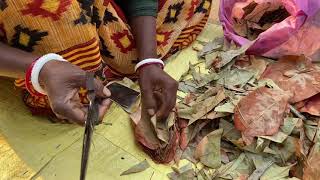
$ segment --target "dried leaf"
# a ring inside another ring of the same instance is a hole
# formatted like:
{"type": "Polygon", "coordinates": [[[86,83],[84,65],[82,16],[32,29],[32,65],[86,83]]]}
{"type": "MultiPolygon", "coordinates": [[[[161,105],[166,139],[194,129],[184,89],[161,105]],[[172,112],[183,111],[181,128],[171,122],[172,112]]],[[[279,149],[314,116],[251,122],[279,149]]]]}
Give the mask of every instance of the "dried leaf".
{"type": "Polygon", "coordinates": [[[304,171],[303,176],[303,180],[318,180],[320,176],[320,152],[316,152],[318,153],[312,153],[308,159],[305,163],[304,171]]]}
{"type": "Polygon", "coordinates": [[[214,62],[217,58],[219,54],[219,52],[215,52],[205,55],[205,66],[206,68],[210,68],[214,62]]]}
{"type": "Polygon", "coordinates": [[[232,87],[238,86],[241,87],[245,85],[245,84],[249,82],[249,80],[253,78],[255,73],[252,71],[247,71],[249,70],[234,68],[236,69],[222,71],[220,74],[220,77],[217,83],[223,85],[223,86],[232,87]]]}
{"type": "Polygon", "coordinates": [[[220,144],[221,137],[223,130],[224,129],[221,129],[214,131],[209,134],[202,139],[198,145],[195,152],[195,158],[200,160],[200,162],[207,166],[212,168],[216,168],[220,166],[221,164],[220,144]]]}
{"type": "Polygon", "coordinates": [[[268,168],[266,172],[261,176],[260,180],[266,180],[288,178],[289,176],[289,172],[293,165],[288,166],[284,167],[281,167],[275,164],[272,165],[272,166],[268,168]]]}
{"type": "Polygon", "coordinates": [[[149,168],[150,166],[148,162],[146,161],[148,160],[143,160],[145,161],[138,163],[140,164],[135,165],[122,173],[121,174],[120,176],[127,175],[135,173],[138,173],[143,171],[149,168]]]}
{"type": "MultiPolygon", "coordinates": [[[[193,107],[193,114],[190,116],[192,117],[189,122],[189,125],[196,121],[207,114],[207,113],[211,111],[222,101],[226,98],[224,92],[224,90],[220,90],[217,94],[216,96],[210,97],[201,102],[197,104],[193,107]]],[[[180,115],[179,116],[180,118],[180,115]]]]}
{"type": "Polygon", "coordinates": [[[244,153],[242,153],[237,159],[231,162],[221,166],[218,170],[218,172],[216,176],[217,177],[225,179],[235,179],[244,175],[247,175],[251,170],[251,165],[247,162],[246,157],[244,153]]]}
{"type": "Polygon", "coordinates": [[[217,38],[212,41],[207,43],[206,44],[203,48],[201,52],[199,52],[198,56],[202,57],[203,56],[212,52],[216,50],[218,50],[222,48],[224,40],[223,38],[217,38]]]}
{"type": "Polygon", "coordinates": [[[295,127],[299,120],[300,119],[294,118],[287,118],[284,120],[284,124],[280,127],[281,131],[278,132],[272,136],[259,136],[265,139],[268,139],[274,142],[281,143],[289,136],[295,127]]]}
{"type": "Polygon", "coordinates": [[[160,148],[160,142],[155,131],[153,126],[150,120],[150,117],[144,109],[141,114],[141,118],[137,124],[135,128],[135,134],[137,141],[144,145],[146,147],[153,150],[160,148]]]}
{"type": "Polygon", "coordinates": [[[284,114],[288,107],[288,101],[290,97],[284,91],[278,90],[263,87],[257,89],[249,94],[249,95],[241,99],[235,109],[235,113],[234,117],[235,127],[242,132],[242,136],[244,140],[247,144],[250,144],[255,136],[272,135],[278,132],[280,125],[283,120],[284,114]]]}
{"type": "Polygon", "coordinates": [[[291,92],[294,95],[290,99],[290,103],[294,103],[302,101],[311,97],[319,93],[320,91],[320,68],[316,65],[315,65],[310,62],[304,57],[292,56],[288,56],[281,59],[276,63],[269,65],[268,67],[262,76],[264,78],[272,79],[279,87],[285,91],[291,92]]]}
{"type": "Polygon", "coordinates": [[[214,110],[215,112],[228,113],[233,113],[234,111],[235,105],[231,102],[227,102],[227,103],[217,106],[214,110]]]}
{"type": "Polygon", "coordinates": [[[155,116],[151,117],[151,121],[155,129],[156,134],[159,139],[167,144],[168,144],[169,140],[169,129],[167,123],[167,121],[161,120],[157,120],[156,114],[155,116]]]}
{"type": "Polygon", "coordinates": [[[301,112],[305,112],[315,116],[320,116],[320,94],[318,94],[306,100],[306,102],[304,102],[304,106],[298,110],[301,112]]]}
{"type": "Polygon", "coordinates": [[[235,141],[241,138],[241,132],[236,129],[235,128],[231,123],[223,119],[221,119],[219,124],[219,128],[223,129],[224,130],[223,133],[223,137],[231,142],[234,141],[235,141]]]}
{"type": "Polygon", "coordinates": [[[264,162],[262,165],[258,166],[256,166],[256,168],[254,172],[249,176],[248,180],[259,180],[260,178],[265,172],[274,162],[272,161],[267,161],[269,162],[264,162]]]}
{"type": "Polygon", "coordinates": [[[168,176],[170,180],[196,180],[197,178],[195,177],[196,175],[194,170],[193,169],[191,164],[190,163],[184,166],[179,169],[177,169],[175,168],[174,172],[167,174],[167,176],[168,176]]]}
{"type": "Polygon", "coordinates": [[[265,58],[259,57],[258,58],[254,56],[250,56],[250,59],[251,65],[245,69],[255,72],[255,75],[254,75],[256,79],[259,79],[266,69],[267,68],[267,64],[268,64],[265,58]]]}
{"type": "Polygon", "coordinates": [[[221,52],[220,57],[221,57],[221,61],[217,64],[216,63],[215,68],[217,68],[218,69],[223,67],[229,63],[235,58],[240,55],[245,53],[247,50],[252,44],[252,42],[251,42],[247,44],[242,46],[242,47],[236,50],[230,50],[223,52],[221,52]]]}

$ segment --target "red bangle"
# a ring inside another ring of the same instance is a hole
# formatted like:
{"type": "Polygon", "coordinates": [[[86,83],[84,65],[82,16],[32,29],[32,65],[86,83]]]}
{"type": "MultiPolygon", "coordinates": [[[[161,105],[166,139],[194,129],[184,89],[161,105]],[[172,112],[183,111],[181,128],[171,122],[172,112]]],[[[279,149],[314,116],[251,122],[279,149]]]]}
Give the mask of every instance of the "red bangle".
{"type": "Polygon", "coordinates": [[[42,94],[34,90],[34,89],[31,82],[31,76],[32,70],[34,66],[34,65],[38,59],[37,59],[31,63],[27,69],[25,77],[25,85],[27,90],[30,94],[34,96],[40,96],[38,97],[46,96],[42,94]]]}
{"type": "Polygon", "coordinates": [[[140,66],[137,70],[139,73],[140,69],[142,69],[144,67],[151,65],[159,65],[163,70],[164,68],[163,64],[155,62],[149,62],[151,63],[146,63],[140,66]]]}

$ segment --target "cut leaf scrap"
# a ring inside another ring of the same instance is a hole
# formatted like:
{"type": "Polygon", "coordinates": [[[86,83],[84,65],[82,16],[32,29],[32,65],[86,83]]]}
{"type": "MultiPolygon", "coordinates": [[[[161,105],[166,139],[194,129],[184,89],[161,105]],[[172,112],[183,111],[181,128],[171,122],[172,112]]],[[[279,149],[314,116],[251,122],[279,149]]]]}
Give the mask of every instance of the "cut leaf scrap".
{"type": "Polygon", "coordinates": [[[288,94],[283,91],[279,90],[272,89],[264,87],[261,87],[252,92],[247,96],[241,99],[235,109],[234,120],[236,128],[242,132],[243,139],[247,144],[251,144],[253,137],[267,135],[273,135],[278,132],[279,128],[283,121],[284,114],[288,109],[288,101],[290,97],[288,94]]]}
{"type": "Polygon", "coordinates": [[[140,163],[135,165],[122,173],[121,174],[120,176],[127,175],[135,173],[138,173],[143,171],[149,168],[150,166],[148,162],[147,161],[147,160],[142,161],[144,162],[140,162],[140,163]]]}
{"type": "Polygon", "coordinates": [[[195,154],[195,158],[200,160],[200,162],[209,167],[214,168],[218,168],[221,164],[221,160],[220,145],[221,137],[223,130],[224,129],[220,129],[212,132],[203,138],[200,142],[196,148],[195,154]]]}

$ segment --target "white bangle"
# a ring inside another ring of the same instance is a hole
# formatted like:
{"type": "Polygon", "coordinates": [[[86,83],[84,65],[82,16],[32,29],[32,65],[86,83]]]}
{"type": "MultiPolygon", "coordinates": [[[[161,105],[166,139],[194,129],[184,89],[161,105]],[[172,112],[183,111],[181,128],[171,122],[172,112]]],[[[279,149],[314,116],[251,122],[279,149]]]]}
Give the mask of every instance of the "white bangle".
{"type": "Polygon", "coordinates": [[[39,75],[41,70],[46,63],[53,60],[62,61],[68,61],[64,59],[63,58],[63,57],[57,54],[51,53],[50,53],[41,57],[37,60],[36,61],[31,71],[31,82],[34,89],[38,92],[45,95],[47,94],[43,88],[41,86],[39,82],[39,75]]]}
{"type": "Polygon", "coordinates": [[[160,64],[162,67],[163,69],[164,65],[164,64],[162,60],[153,58],[148,58],[150,59],[145,59],[139,62],[135,67],[135,71],[136,73],[138,69],[143,66],[147,64],[160,64]]]}

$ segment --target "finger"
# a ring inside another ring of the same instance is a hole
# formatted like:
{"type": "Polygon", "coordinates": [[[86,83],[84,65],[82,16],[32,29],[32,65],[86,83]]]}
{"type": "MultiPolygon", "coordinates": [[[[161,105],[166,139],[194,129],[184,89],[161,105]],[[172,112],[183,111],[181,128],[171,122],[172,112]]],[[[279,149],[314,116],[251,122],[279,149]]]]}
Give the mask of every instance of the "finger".
{"type": "Polygon", "coordinates": [[[168,117],[172,110],[175,106],[176,105],[177,89],[178,88],[176,82],[171,82],[173,83],[168,83],[165,87],[162,93],[164,103],[162,103],[158,113],[159,118],[165,119],[168,117]]]}
{"type": "Polygon", "coordinates": [[[150,84],[148,83],[143,85],[141,90],[142,98],[143,108],[145,108],[150,116],[154,116],[156,112],[157,107],[156,104],[156,100],[153,93],[154,93],[152,88],[150,84]]]}
{"type": "Polygon", "coordinates": [[[101,80],[97,79],[96,78],[94,82],[95,84],[95,89],[97,96],[104,98],[112,96],[111,95],[111,93],[106,86],[104,86],[101,80]]]}
{"type": "Polygon", "coordinates": [[[101,123],[105,114],[106,114],[110,107],[112,103],[113,102],[109,99],[104,99],[106,100],[103,100],[101,104],[99,106],[99,117],[101,123]]]}
{"type": "Polygon", "coordinates": [[[168,113],[166,111],[166,106],[167,102],[164,95],[163,94],[159,92],[155,92],[154,94],[157,100],[157,104],[159,104],[158,106],[157,117],[159,120],[166,119],[168,113]]]}
{"type": "Polygon", "coordinates": [[[79,108],[79,104],[73,101],[69,100],[65,101],[57,99],[52,102],[52,110],[58,115],[64,117],[69,120],[80,125],[84,125],[85,121],[86,113],[87,115],[86,111],[84,112],[80,105],[80,107],[79,108]]]}

